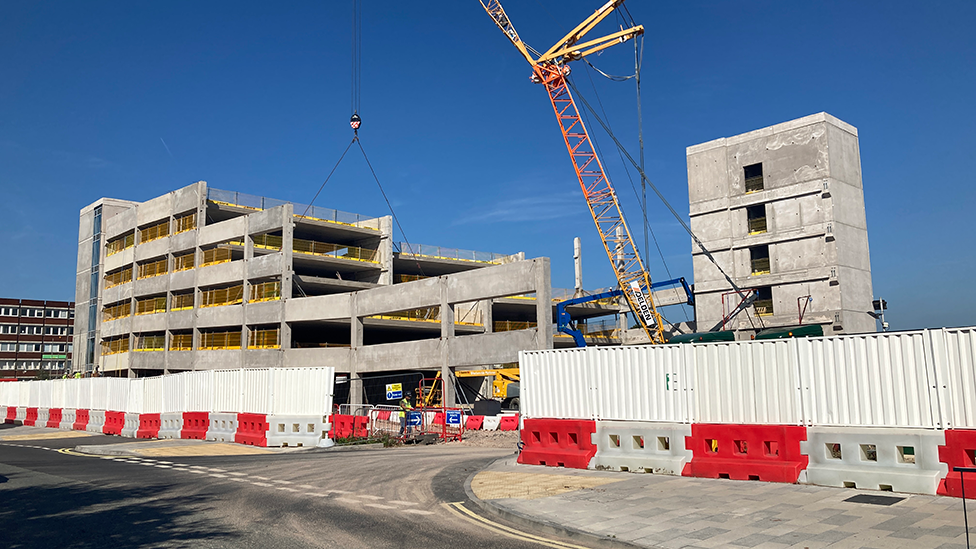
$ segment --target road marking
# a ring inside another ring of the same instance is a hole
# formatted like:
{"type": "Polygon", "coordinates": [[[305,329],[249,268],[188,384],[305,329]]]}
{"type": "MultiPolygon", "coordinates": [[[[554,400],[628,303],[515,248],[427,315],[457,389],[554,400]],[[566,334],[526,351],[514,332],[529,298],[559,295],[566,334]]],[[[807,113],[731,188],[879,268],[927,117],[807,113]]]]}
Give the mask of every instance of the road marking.
{"type": "Polygon", "coordinates": [[[209,476],[219,478],[227,478],[227,475],[225,475],[214,473],[210,473],[209,476]]]}
{"type": "Polygon", "coordinates": [[[269,478],[258,476],[254,475],[256,476],[251,477],[253,478],[261,480],[270,480],[269,478]]]}
{"type": "Polygon", "coordinates": [[[526,533],[491,521],[475,513],[464,507],[463,502],[456,502],[452,503],[442,503],[443,506],[459,517],[483,528],[505,536],[549,547],[561,549],[588,549],[582,546],[566,543],[526,533]]]}
{"type": "Polygon", "coordinates": [[[306,493],[306,495],[314,497],[326,497],[330,494],[324,493],[320,493],[308,492],[310,493],[306,493]]]}
{"type": "Polygon", "coordinates": [[[156,464],[155,467],[160,468],[172,468],[172,467],[168,465],[164,465],[156,464]]]}
{"type": "Polygon", "coordinates": [[[276,488],[280,490],[292,492],[299,492],[296,489],[284,486],[277,486],[276,488]]]}
{"type": "Polygon", "coordinates": [[[359,494],[357,494],[356,497],[373,500],[383,500],[384,498],[378,496],[359,494]]]}
{"type": "Polygon", "coordinates": [[[201,470],[195,469],[184,469],[187,471],[193,473],[202,474],[206,474],[206,472],[201,470]]]}
{"type": "Polygon", "coordinates": [[[417,503],[415,502],[402,501],[398,500],[388,502],[390,503],[398,505],[417,505],[417,503]]]}
{"type": "Polygon", "coordinates": [[[402,511],[405,513],[408,513],[420,515],[429,515],[434,514],[433,512],[429,511],[413,509],[407,509],[402,511]]]}
{"type": "Polygon", "coordinates": [[[292,482],[283,480],[275,480],[272,482],[283,484],[292,484],[292,482]]]}
{"type": "Polygon", "coordinates": [[[53,431],[49,432],[33,433],[17,435],[11,435],[2,437],[2,440],[7,441],[34,440],[71,438],[82,437],[88,437],[93,435],[86,432],[72,431],[53,431]]]}
{"type": "Polygon", "coordinates": [[[362,501],[349,498],[336,498],[334,501],[346,503],[362,504],[362,501]]]}
{"type": "Polygon", "coordinates": [[[258,486],[269,487],[273,486],[272,484],[259,482],[253,482],[251,483],[258,486]]]}
{"type": "Polygon", "coordinates": [[[227,471],[222,469],[214,468],[213,468],[208,469],[212,472],[221,473],[226,473],[227,471]]]}
{"type": "Polygon", "coordinates": [[[230,472],[227,474],[231,475],[236,476],[246,476],[246,473],[236,472],[230,472]]]}
{"type": "Polygon", "coordinates": [[[228,480],[242,482],[247,482],[247,480],[243,478],[237,477],[228,477],[228,480]]]}
{"type": "Polygon", "coordinates": [[[157,462],[159,463],[167,465],[173,465],[173,463],[171,462],[165,461],[161,461],[161,460],[157,462]]]}
{"type": "Polygon", "coordinates": [[[393,506],[386,505],[375,503],[365,503],[364,506],[369,507],[371,507],[381,509],[394,509],[397,507],[393,506]]]}

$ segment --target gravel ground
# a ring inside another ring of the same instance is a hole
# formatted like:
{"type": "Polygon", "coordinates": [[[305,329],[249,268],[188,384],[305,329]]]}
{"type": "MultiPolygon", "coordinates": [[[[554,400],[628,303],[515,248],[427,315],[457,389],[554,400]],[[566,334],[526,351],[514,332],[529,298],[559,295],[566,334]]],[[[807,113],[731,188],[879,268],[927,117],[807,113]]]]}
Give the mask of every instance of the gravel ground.
{"type": "Polygon", "coordinates": [[[506,448],[516,449],[519,438],[519,431],[489,431],[477,430],[475,431],[466,431],[461,442],[452,441],[446,444],[450,444],[477,447],[506,448]]]}

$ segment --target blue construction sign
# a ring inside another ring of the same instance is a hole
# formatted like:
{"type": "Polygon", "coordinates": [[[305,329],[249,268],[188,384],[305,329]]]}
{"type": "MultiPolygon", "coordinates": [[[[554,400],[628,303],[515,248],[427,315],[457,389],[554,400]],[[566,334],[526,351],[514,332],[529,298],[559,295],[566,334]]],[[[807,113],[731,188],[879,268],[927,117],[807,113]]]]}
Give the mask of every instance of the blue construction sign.
{"type": "Polygon", "coordinates": [[[457,410],[446,410],[446,416],[445,420],[447,425],[461,425],[461,411],[457,410]]]}
{"type": "Polygon", "coordinates": [[[386,400],[398,400],[403,398],[402,383],[397,383],[393,384],[386,384],[386,400]]]}
{"type": "Polygon", "coordinates": [[[420,412],[416,412],[412,411],[408,413],[408,425],[413,426],[420,426],[422,417],[420,412]]]}

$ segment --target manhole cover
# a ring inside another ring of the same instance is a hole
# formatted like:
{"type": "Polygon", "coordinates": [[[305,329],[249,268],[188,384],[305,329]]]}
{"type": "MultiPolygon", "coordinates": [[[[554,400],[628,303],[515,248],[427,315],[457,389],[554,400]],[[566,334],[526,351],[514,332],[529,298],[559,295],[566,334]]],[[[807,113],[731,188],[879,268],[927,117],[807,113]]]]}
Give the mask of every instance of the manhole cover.
{"type": "Polygon", "coordinates": [[[843,501],[848,502],[859,503],[889,506],[906,499],[901,497],[884,496],[865,494],[858,494],[843,501]]]}

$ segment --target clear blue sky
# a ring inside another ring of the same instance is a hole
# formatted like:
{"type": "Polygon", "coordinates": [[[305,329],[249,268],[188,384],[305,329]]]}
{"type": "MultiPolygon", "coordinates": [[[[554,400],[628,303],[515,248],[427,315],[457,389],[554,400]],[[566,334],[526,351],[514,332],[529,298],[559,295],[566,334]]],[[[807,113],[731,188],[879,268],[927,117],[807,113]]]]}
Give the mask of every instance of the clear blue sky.
{"type": "MultiPolygon", "coordinates": [[[[323,2],[1,2],[0,11],[0,237],[3,243],[2,296],[73,300],[78,210],[102,196],[142,201],[201,179],[216,187],[308,203],[349,141],[351,0],[323,2]]],[[[976,2],[783,2],[761,1],[653,2],[630,0],[629,10],[646,27],[643,106],[647,172],[680,213],[688,215],[685,147],[819,112],[827,111],[859,128],[875,295],[888,299],[893,329],[976,324],[973,152],[976,148],[976,32],[976,2]]],[[[363,10],[362,140],[410,242],[552,258],[553,285],[573,286],[572,238],[583,237],[585,287],[608,287],[614,282],[577,184],[544,90],[528,82],[529,68],[474,0],[412,3],[366,0],[363,10]]],[[[505,7],[525,42],[544,50],[603,0],[510,0],[505,7]]],[[[315,204],[378,217],[389,213],[361,156],[350,153],[315,204]]],[[[576,64],[574,76],[586,97],[601,101],[616,132],[636,153],[636,97],[633,82],[611,82],[576,64]]],[[[691,278],[690,239],[656,199],[650,199],[648,215],[672,275],[691,278]]],[[[638,204],[612,142],[597,136],[637,240],[642,241],[638,204]]],[[[606,51],[594,64],[613,74],[632,73],[634,49],[627,43],[606,51]]],[[[668,276],[652,243],[649,261],[655,280],[668,276]]]]}

